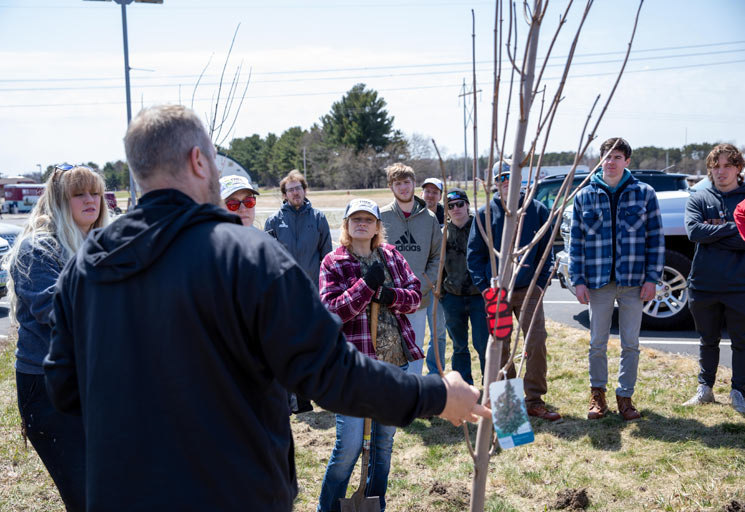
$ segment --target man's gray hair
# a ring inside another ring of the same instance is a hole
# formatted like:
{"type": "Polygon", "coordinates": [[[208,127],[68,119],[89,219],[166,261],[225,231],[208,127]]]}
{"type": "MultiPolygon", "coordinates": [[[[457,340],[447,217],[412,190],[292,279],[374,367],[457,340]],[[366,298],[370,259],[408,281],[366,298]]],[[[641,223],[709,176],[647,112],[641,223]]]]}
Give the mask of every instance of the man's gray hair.
{"type": "Polygon", "coordinates": [[[127,162],[136,179],[146,181],[157,173],[166,173],[174,176],[179,174],[188,161],[191,149],[196,146],[212,158],[213,146],[200,119],[192,110],[180,105],[162,105],[144,109],[131,121],[124,139],[127,162]]]}

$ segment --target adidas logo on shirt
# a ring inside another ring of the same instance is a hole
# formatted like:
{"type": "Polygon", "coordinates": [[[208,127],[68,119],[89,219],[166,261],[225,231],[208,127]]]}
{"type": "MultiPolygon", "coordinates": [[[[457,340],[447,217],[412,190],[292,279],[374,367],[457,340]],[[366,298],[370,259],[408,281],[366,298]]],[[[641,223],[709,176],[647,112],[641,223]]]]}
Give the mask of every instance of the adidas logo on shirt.
{"type": "Polygon", "coordinates": [[[415,240],[411,233],[404,233],[399,239],[395,241],[395,246],[398,251],[402,253],[405,252],[421,252],[421,247],[415,240]]]}

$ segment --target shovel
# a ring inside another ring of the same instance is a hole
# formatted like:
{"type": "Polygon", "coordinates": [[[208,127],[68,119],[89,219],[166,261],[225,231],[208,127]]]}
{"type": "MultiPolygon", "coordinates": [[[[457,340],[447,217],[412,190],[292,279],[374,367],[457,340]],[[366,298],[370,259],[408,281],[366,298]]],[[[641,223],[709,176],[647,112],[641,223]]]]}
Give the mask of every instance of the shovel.
{"type": "MultiPolygon", "coordinates": [[[[358,488],[354,493],[351,498],[344,498],[340,499],[340,508],[341,512],[381,512],[379,497],[365,497],[366,482],[368,474],[368,470],[370,451],[371,429],[371,419],[365,417],[362,450],[362,462],[360,484],[358,488]]],[[[371,317],[370,321],[372,342],[374,351],[376,347],[377,325],[379,307],[378,303],[373,302],[371,305],[371,317]]]]}

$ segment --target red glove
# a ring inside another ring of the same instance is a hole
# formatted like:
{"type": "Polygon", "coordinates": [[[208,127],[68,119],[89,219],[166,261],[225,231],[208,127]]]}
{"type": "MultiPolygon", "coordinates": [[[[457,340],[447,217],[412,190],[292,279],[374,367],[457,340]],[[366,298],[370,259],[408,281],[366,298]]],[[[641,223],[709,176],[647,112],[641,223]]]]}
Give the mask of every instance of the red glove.
{"type": "Polygon", "coordinates": [[[496,338],[504,339],[510,336],[513,328],[512,315],[506,297],[506,291],[503,289],[488,288],[482,292],[484,299],[488,326],[490,334],[494,334],[496,338]],[[496,325],[496,333],[495,330],[495,323],[496,325]],[[497,311],[498,302],[499,306],[497,311]]]}

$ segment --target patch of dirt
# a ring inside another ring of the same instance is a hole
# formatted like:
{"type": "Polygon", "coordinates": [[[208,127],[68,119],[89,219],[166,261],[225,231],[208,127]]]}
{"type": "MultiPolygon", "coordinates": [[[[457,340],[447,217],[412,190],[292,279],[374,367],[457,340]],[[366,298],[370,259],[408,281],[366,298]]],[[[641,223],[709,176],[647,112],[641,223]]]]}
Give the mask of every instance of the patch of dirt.
{"type": "Polygon", "coordinates": [[[437,481],[435,481],[429,491],[430,496],[431,495],[435,494],[439,495],[443,495],[447,494],[448,491],[446,487],[441,483],[437,481]]]}
{"type": "Polygon", "coordinates": [[[745,512],[745,503],[740,502],[736,500],[732,500],[732,501],[723,507],[723,512],[745,512]]]}
{"type": "Polygon", "coordinates": [[[587,508],[589,504],[589,498],[587,494],[587,490],[585,488],[581,489],[566,489],[557,493],[557,497],[551,508],[561,510],[565,509],[570,510],[583,510],[587,508]]]}
{"type": "MultiPolygon", "coordinates": [[[[456,484],[451,484],[434,481],[429,490],[429,495],[432,496],[432,503],[440,503],[444,502],[448,503],[457,510],[465,510],[470,500],[470,495],[466,487],[456,484]]],[[[426,508],[431,510],[431,507],[426,508]]]]}

